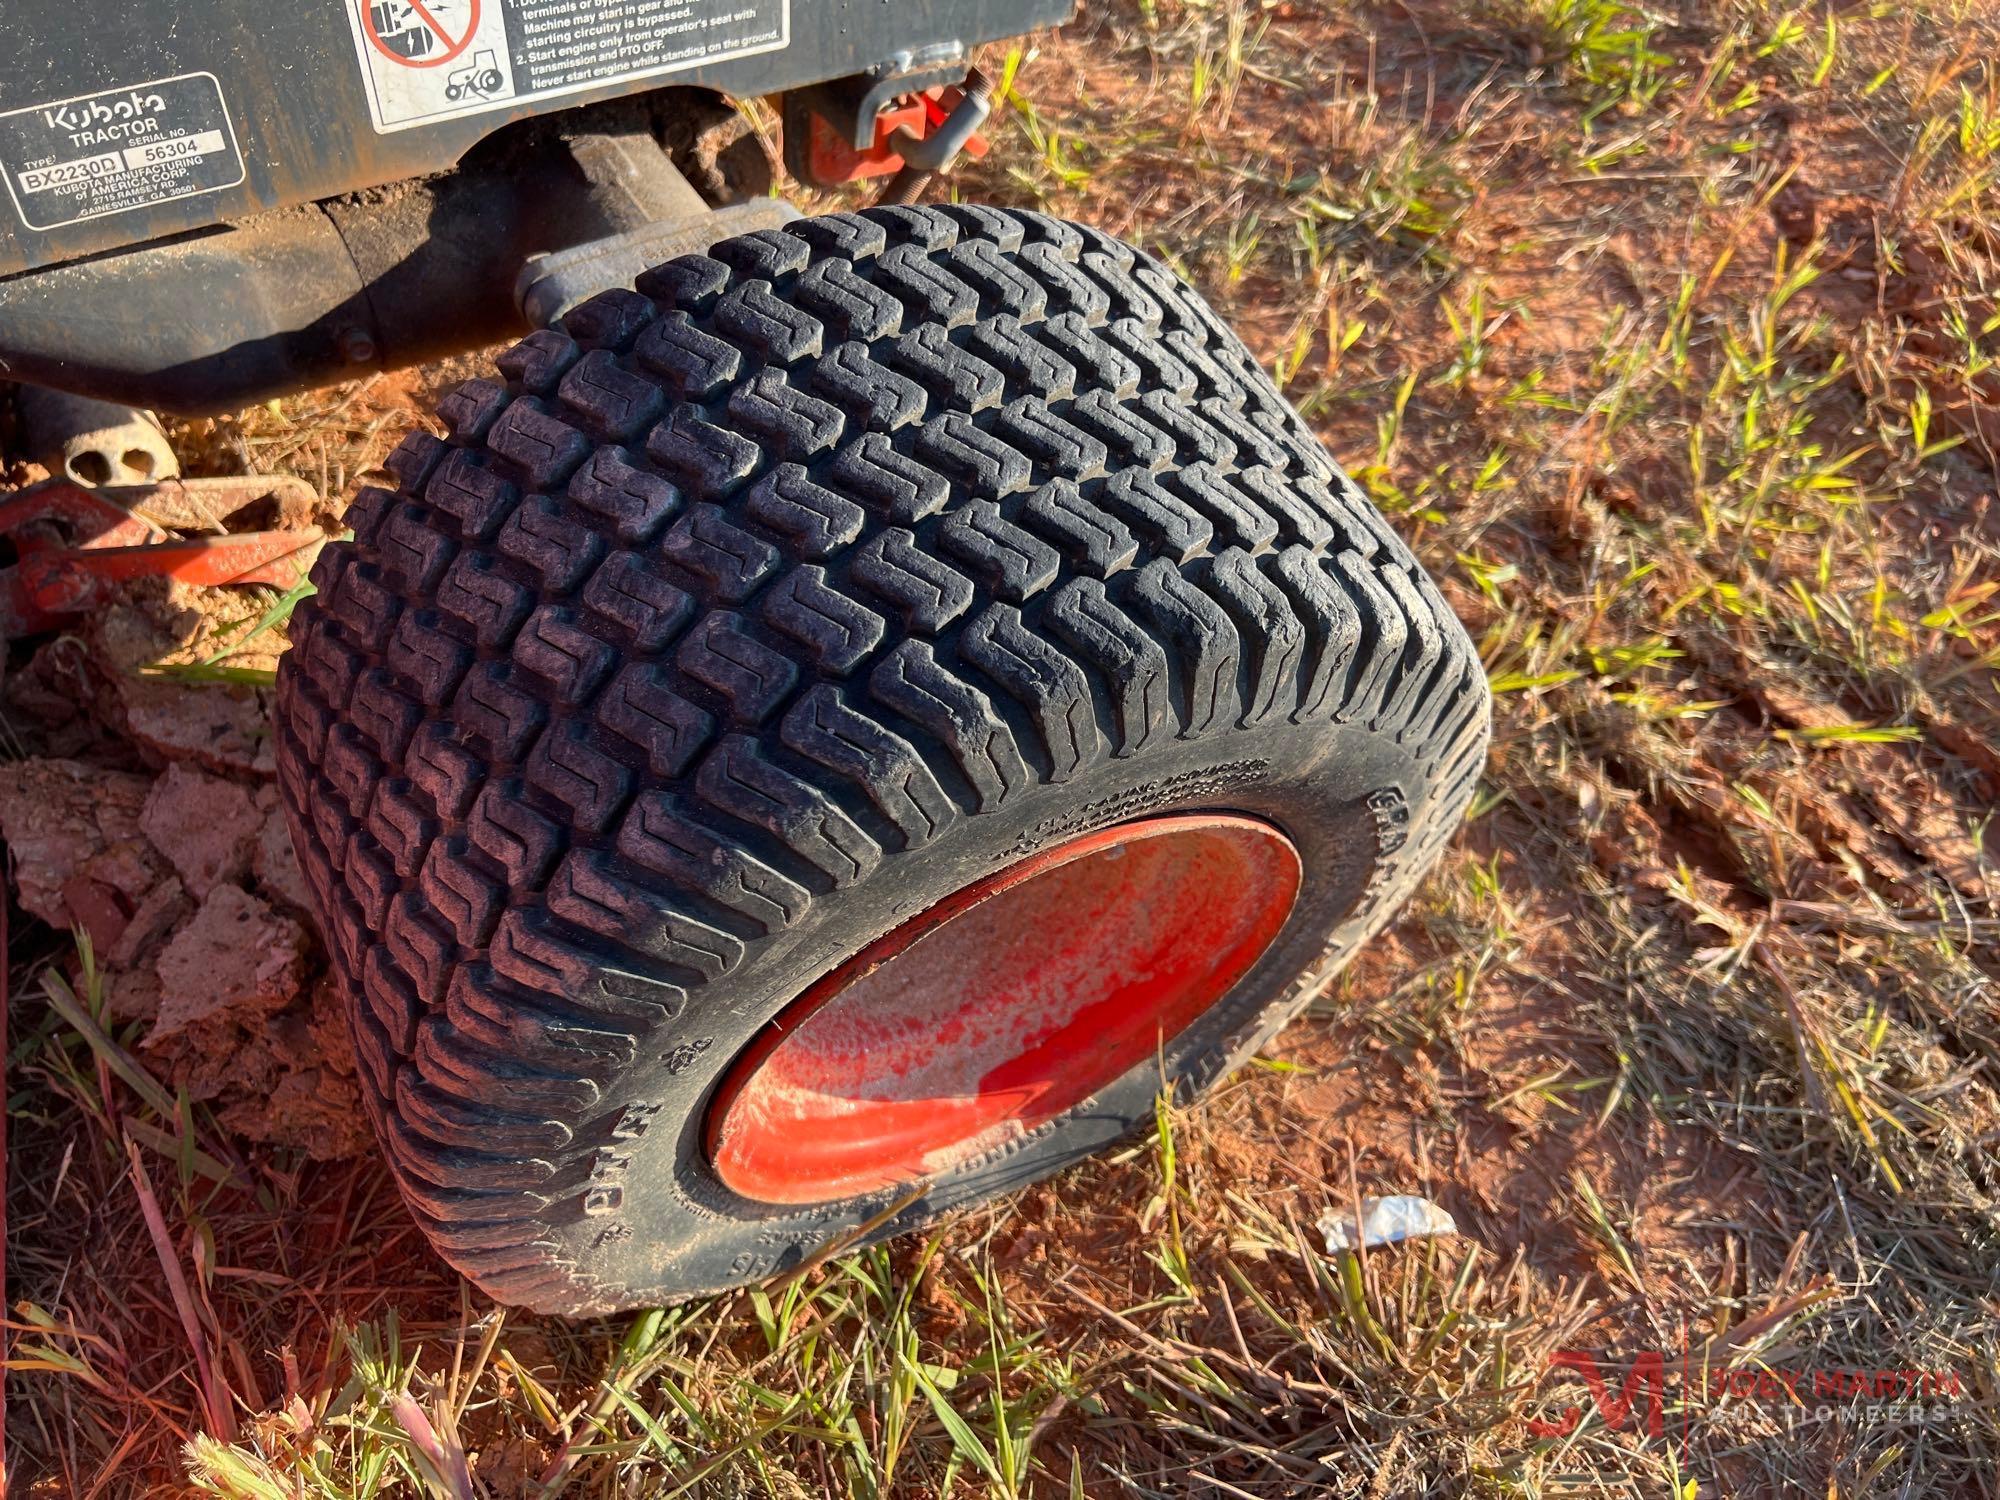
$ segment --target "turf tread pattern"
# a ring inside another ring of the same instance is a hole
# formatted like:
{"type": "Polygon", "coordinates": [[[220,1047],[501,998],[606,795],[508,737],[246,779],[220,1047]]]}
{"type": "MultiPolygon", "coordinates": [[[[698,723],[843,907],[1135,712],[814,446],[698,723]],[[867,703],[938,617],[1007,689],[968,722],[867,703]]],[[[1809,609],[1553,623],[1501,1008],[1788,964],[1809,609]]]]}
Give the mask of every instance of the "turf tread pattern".
{"type": "Polygon", "coordinates": [[[1096,231],[1031,214],[961,206],[882,209],[805,220],[669,263],[527,338],[439,405],[446,438],[412,434],[386,460],[395,489],[365,489],[348,513],[355,542],[324,551],[279,681],[280,787],[343,974],[371,1108],[416,1213],[455,1264],[504,1300],[577,1312],[630,1299],[561,1259],[543,1226],[573,1214],[607,1130],[603,1096],[655,1027],[827,895],[966,818],[1160,739],[1282,718],[1392,725],[1430,768],[1422,860],[1450,833],[1484,757],[1485,681],[1463,631],[1414,560],[1205,303],[1150,258],[1096,231]]]}

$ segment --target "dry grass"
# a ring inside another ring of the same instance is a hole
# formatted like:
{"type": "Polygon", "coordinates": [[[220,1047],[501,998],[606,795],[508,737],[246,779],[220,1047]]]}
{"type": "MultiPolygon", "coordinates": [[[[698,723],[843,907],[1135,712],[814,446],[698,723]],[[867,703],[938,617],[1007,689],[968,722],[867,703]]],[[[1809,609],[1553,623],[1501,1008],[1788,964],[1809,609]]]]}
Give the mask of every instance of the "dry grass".
{"type": "MultiPolygon", "coordinates": [[[[2000,926],[1989,820],[2000,793],[2000,383],[2000,18],[1990,7],[1508,0],[1335,5],[1313,0],[1112,0],[1003,66],[1014,86],[1001,145],[960,191],[1096,220],[1169,257],[1213,296],[1440,576],[1479,640],[1500,699],[1496,751],[1471,826],[1415,908],[1264,1061],[1150,1140],[918,1242],[850,1258],[790,1284],[600,1326],[501,1317],[440,1274],[372,1162],[322,1168],[240,1151],[186,1106],[133,1085],[130,1058],[29,1001],[15,1007],[13,1442],[52,1495],[172,1490],[184,1443],[204,1491],[231,1496],[774,1494],[1995,1494],[2000,1466],[2000,926]],[[1951,1370],[1957,1398],[1808,1410],[1674,1377],[1663,1438],[1605,1423],[1555,1356],[1581,1347],[1620,1371],[1651,1349],[1725,1370],[1951,1370]],[[1464,1236],[1415,1250],[1329,1259],[1304,1229],[1324,1206],[1378,1191],[1425,1191],[1455,1212],[1464,1236]],[[137,1138],[193,1303],[183,1332],[120,1137],[137,1138]],[[235,1442],[205,1436],[192,1339],[229,1395],[235,1442]]],[[[288,466],[335,487],[374,460],[424,387],[377,385],[207,428],[213,462],[288,466]]]]}

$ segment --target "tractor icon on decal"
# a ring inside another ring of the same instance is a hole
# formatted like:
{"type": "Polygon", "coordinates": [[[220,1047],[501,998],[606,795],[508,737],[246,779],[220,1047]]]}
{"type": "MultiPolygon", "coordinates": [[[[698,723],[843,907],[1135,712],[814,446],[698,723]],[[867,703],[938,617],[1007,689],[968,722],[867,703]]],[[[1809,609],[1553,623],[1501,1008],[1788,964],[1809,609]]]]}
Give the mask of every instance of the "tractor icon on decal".
{"type": "Polygon", "coordinates": [[[500,96],[505,86],[505,77],[497,65],[494,51],[485,49],[476,53],[470,65],[453,71],[447,78],[446,96],[449,101],[456,102],[468,96],[485,99],[500,96]]]}

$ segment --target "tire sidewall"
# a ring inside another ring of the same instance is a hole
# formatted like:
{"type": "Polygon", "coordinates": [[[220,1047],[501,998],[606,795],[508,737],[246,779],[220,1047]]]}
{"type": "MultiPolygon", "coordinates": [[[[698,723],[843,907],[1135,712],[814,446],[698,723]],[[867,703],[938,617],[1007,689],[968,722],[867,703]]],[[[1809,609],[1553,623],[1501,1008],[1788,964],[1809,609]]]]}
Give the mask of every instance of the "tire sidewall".
{"type": "Polygon", "coordinates": [[[1306,872],[1305,884],[1280,934],[1250,972],[1160,1052],[1075,1106],[940,1176],[867,1238],[886,1238],[1026,1184],[1097,1152],[1153,1119],[1158,1095],[1169,1080],[1183,1099],[1206,1088],[1268,1040],[1371,932],[1407,883],[1401,868],[1425,770],[1393,734],[1355,725],[1280,723],[1152,744],[1131,756],[1099,762],[1062,784],[1036,784],[991,813],[962,819],[921,848],[892,855],[865,880],[817,901],[806,922],[752,947],[730,977],[703,987],[686,1012],[659,1032],[609,1095],[588,1179],[547,1211],[548,1227],[564,1259],[600,1267],[607,1299],[671,1281],[691,1295],[781,1273],[882,1214],[911,1190],[890,1189],[805,1207],[755,1202],[729,1191],[709,1165],[706,1136],[710,1106],[733,1063],[779,1012],[816,980],[905,921],[967,886],[1042,850],[1106,827],[1171,813],[1226,812],[1266,820],[1293,840],[1306,872]]]}

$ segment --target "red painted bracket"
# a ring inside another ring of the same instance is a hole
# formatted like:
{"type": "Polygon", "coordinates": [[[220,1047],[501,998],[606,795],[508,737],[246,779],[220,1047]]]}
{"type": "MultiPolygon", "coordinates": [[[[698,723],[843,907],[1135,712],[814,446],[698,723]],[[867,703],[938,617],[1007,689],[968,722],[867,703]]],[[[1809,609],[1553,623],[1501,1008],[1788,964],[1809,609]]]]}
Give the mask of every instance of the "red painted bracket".
{"type": "Polygon", "coordinates": [[[0,502],[0,537],[13,546],[15,564],[0,570],[0,640],[55,629],[101,603],[115,585],[143,577],[165,577],[196,585],[251,584],[292,587],[301,581],[315,546],[326,538],[318,529],[268,531],[179,538],[144,513],[149,501],[165,502],[219,518],[272,493],[298,488],[298,481],[256,477],[172,481],[158,485],[91,489],[60,478],[27,488],[0,502]]]}
{"type": "MultiPolygon", "coordinates": [[[[881,113],[876,120],[874,144],[866,150],[857,150],[835,126],[816,113],[811,114],[806,152],[812,180],[824,186],[893,175],[904,167],[904,159],[890,144],[899,128],[920,139],[931,134],[948,118],[963,96],[958,87],[942,87],[912,95],[881,113]]],[[[991,146],[983,135],[974,134],[966,144],[964,152],[975,159],[984,157],[991,146]]]]}

